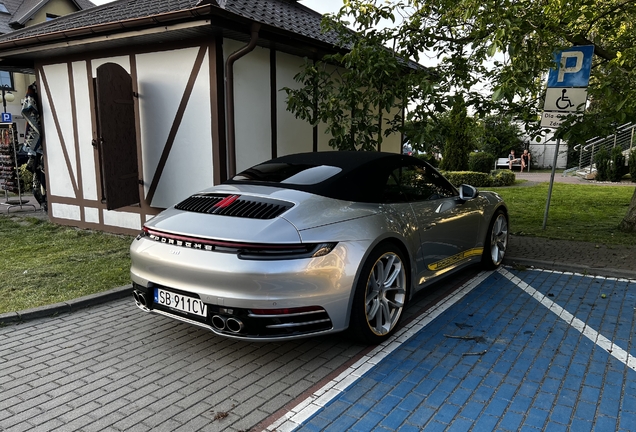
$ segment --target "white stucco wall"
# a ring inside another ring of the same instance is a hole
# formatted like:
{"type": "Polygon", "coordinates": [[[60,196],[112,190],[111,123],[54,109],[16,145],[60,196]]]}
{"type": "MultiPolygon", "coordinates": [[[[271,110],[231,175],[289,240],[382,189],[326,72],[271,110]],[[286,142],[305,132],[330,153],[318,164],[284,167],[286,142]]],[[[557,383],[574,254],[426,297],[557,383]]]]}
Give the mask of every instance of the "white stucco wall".
{"type": "MultiPolygon", "coordinates": [[[[166,51],[138,54],[134,58],[134,72],[130,56],[118,56],[43,66],[40,83],[46,82],[48,86],[40,85],[41,112],[45,133],[52,215],[56,218],[140,230],[145,210],[106,211],[98,193],[101,175],[96,164],[96,151],[92,145],[94,125],[91,113],[91,78],[96,78],[96,68],[107,62],[117,63],[137,78],[142,175],[146,197],[172,130],[177,130],[174,141],[151,204],[155,208],[167,208],[195,192],[212,186],[214,177],[213,166],[212,117],[209,51],[205,55],[179,124],[175,118],[194,68],[201,47],[194,47],[166,51]],[[72,204],[56,202],[56,198],[70,198],[84,201],[72,204]],[[77,194],[74,188],[73,180],[80,188],[77,194]],[[70,109],[72,99],[75,103],[75,110],[70,109]],[[57,124],[52,114],[55,108],[57,124]]],[[[272,157],[270,50],[258,47],[234,64],[235,129],[238,172],[272,157]]],[[[293,79],[304,62],[302,58],[276,52],[276,81],[277,155],[312,151],[313,127],[287,111],[283,87],[299,86],[293,79]]],[[[318,147],[319,151],[330,150],[324,124],[318,126],[318,147]]],[[[224,40],[223,52],[225,57],[246,45],[240,42],[224,40]]],[[[398,138],[385,141],[382,150],[400,152],[398,138]]]]}
{"type": "Polygon", "coordinates": [[[92,72],[92,76],[95,78],[97,75],[97,71],[96,73],[97,68],[103,64],[108,63],[114,63],[119,65],[125,69],[129,74],[131,73],[130,60],[129,56],[116,56],[114,57],[110,57],[92,60],[91,62],[92,72]]]}
{"type": "Polygon", "coordinates": [[[81,221],[81,210],[80,206],[76,205],[72,205],[56,203],[52,203],[50,207],[51,214],[56,218],[77,221],[81,221]]]}
{"type": "MultiPolygon", "coordinates": [[[[139,104],[142,144],[144,189],[147,194],[171,130],[199,51],[198,47],[137,55],[136,60],[139,91],[139,104]]],[[[213,172],[209,67],[208,53],[206,53],[179,127],[168,159],[164,169],[151,205],[160,208],[167,208],[197,191],[213,185],[213,172]]]]}
{"type": "Polygon", "coordinates": [[[69,108],[71,103],[69,77],[67,63],[44,66],[43,72],[49,87],[43,86],[39,89],[42,108],[41,118],[44,126],[47,162],[49,167],[47,188],[50,194],[63,197],[77,198],[75,192],[71,178],[77,179],[76,166],[77,168],[74,135],[73,120],[69,108]],[[61,134],[59,134],[53,114],[53,106],[55,106],[59,123],[61,134]],[[69,171],[64,154],[65,150],[71,162],[69,171]],[[46,91],[50,89],[50,94],[46,91]]]}
{"type": "Polygon", "coordinates": [[[277,51],[276,58],[277,118],[277,148],[278,156],[296,153],[313,151],[313,128],[310,123],[295,117],[291,112],[287,111],[286,93],[283,89],[284,87],[295,88],[302,86],[294,80],[294,76],[299,72],[304,63],[302,58],[278,52],[277,51]]]}
{"type": "MultiPolygon", "coordinates": [[[[271,159],[271,130],[270,61],[270,54],[269,49],[258,47],[234,63],[234,90],[236,155],[237,173],[263,161],[271,159]]],[[[225,58],[237,50],[245,46],[245,43],[225,39],[223,48],[225,58]]]]}
{"type": "Polygon", "coordinates": [[[127,212],[113,211],[103,210],[104,224],[112,226],[119,227],[136,230],[141,230],[142,226],[141,221],[141,215],[133,213],[127,212]]]}
{"type": "Polygon", "coordinates": [[[72,70],[75,96],[79,149],[79,153],[82,187],[82,195],[84,199],[91,200],[98,200],[97,185],[97,178],[95,162],[95,149],[92,145],[92,123],[88,76],[87,71],[87,62],[82,61],[72,63],[72,70]]]}

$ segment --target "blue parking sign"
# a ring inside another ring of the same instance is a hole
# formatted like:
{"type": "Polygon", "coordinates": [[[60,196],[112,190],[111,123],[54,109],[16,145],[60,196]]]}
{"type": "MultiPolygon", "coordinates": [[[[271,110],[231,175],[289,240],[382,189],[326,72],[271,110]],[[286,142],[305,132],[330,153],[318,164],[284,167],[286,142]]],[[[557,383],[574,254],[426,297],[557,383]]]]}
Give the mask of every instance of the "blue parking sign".
{"type": "Polygon", "coordinates": [[[555,61],[559,66],[558,69],[550,69],[548,80],[548,87],[587,87],[589,82],[594,46],[591,45],[587,46],[577,46],[554,53],[555,61]]]}
{"type": "Polygon", "coordinates": [[[2,113],[1,118],[1,122],[4,123],[12,123],[12,114],[10,113],[2,113]]]}

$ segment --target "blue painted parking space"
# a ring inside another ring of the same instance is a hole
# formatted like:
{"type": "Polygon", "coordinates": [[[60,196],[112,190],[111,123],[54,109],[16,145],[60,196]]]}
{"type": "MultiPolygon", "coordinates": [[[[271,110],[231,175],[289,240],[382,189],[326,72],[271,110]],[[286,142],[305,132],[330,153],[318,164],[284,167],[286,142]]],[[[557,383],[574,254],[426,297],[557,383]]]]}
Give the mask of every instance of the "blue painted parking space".
{"type": "Polygon", "coordinates": [[[596,277],[540,270],[518,271],[506,268],[492,273],[485,273],[464,287],[447,302],[412,324],[394,340],[377,349],[273,424],[269,429],[310,431],[327,430],[378,431],[398,430],[402,431],[469,430],[636,431],[636,347],[631,341],[636,339],[636,281],[596,277]]]}

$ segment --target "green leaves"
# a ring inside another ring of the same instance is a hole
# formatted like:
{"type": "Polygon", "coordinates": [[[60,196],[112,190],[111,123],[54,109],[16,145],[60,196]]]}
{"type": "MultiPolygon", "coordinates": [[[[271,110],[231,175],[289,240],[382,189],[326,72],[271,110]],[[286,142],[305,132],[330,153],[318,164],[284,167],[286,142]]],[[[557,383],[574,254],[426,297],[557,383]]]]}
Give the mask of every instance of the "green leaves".
{"type": "MultiPolygon", "coordinates": [[[[636,119],[636,2],[615,0],[419,0],[387,1],[381,0],[347,0],[339,12],[323,20],[323,29],[336,33],[349,52],[324,57],[313,67],[318,70],[307,71],[298,77],[306,94],[288,93],[288,107],[299,117],[309,119],[321,118],[339,135],[338,144],[356,148],[371,148],[387,131],[378,121],[381,111],[385,117],[407,104],[416,119],[425,120],[429,114],[447,111],[453,103],[447,103],[450,94],[461,93],[470,112],[482,116],[495,112],[507,114],[522,122],[533,138],[544,134],[539,125],[539,116],[542,111],[547,71],[553,64],[553,52],[577,44],[595,44],[595,54],[588,94],[588,113],[581,122],[565,124],[557,135],[578,141],[605,133],[610,126],[636,119]],[[409,60],[424,63],[427,67],[415,67],[409,60]],[[326,76],[323,69],[333,67],[326,76]],[[387,23],[398,23],[394,26],[383,27],[387,23]],[[351,32],[348,22],[357,31],[351,32]]],[[[403,132],[402,121],[391,121],[390,131],[403,132]]]]}

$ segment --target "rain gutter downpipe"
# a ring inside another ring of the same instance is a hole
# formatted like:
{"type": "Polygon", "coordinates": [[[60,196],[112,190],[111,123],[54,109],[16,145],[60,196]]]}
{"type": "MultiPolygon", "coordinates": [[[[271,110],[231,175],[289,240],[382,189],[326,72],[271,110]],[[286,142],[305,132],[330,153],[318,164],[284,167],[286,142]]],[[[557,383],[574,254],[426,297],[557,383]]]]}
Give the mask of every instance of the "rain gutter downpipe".
{"type": "Polygon", "coordinates": [[[232,178],[236,173],[236,145],[235,141],[234,84],[234,71],[233,66],[236,61],[250,52],[254,49],[259,38],[258,33],[261,25],[257,23],[252,23],[251,28],[251,35],[249,44],[234,52],[227,58],[225,67],[226,85],[226,100],[227,130],[228,170],[228,178],[232,178]]]}

